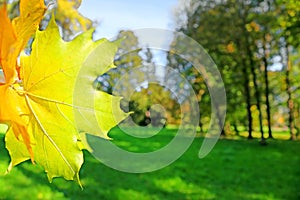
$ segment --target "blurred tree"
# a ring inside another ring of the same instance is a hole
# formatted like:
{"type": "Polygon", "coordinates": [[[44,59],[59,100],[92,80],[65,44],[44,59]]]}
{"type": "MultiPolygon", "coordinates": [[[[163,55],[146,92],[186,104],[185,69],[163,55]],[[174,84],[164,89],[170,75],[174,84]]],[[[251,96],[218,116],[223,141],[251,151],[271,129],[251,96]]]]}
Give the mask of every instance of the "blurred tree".
{"type": "Polygon", "coordinates": [[[117,94],[121,96],[127,96],[122,94],[127,92],[129,88],[135,88],[138,83],[145,79],[144,74],[136,69],[142,66],[143,60],[140,54],[142,50],[139,46],[138,39],[132,31],[127,31],[121,30],[115,39],[121,40],[119,48],[115,57],[115,64],[117,68],[112,69],[108,72],[100,77],[98,79],[96,83],[98,84],[97,88],[101,89],[111,94],[112,94],[114,89],[117,94]],[[132,74],[133,77],[131,77],[130,71],[133,71],[139,73],[139,75],[132,74]],[[121,80],[123,84],[117,84],[121,80]],[[118,86],[118,89],[113,87],[118,86]]]}
{"type": "MultiPolygon", "coordinates": [[[[291,54],[300,56],[297,50],[299,43],[299,18],[300,1],[296,0],[268,0],[264,1],[258,0],[249,1],[229,0],[218,1],[212,0],[190,0],[185,3],[183,8],[177,10],[177,14],[178,30],[183,32],[191,37],[201,44],[213,58],[222,74],[225,83],[228,100],[228,104],[227,127],[233,126],[233,130],[238,133],[238,124],[246,125],[247,120],[249,134],[248,138],[252,138],[253,123],[258,124],[263,144],[265,139],[263,126],[267,125],[268,129],[268,137],[272,139],[272,124],[274,121],[272,118],[272,111],[278,113],[279,110],[283,110],[278,103],[271,102],[271,100],[280,101],[279,94],[277,88],[283,85],[287,85],[288,106],[289,110],[289,126],[290,131],[295,131],[294,118],[297,113],[295,110],[295,98],[297,89],[295,89],[295,78],[291,76],[295,73],[295,68],[291,69],[297,59],[293,59],[294,62],[290,61],[291,54]],[[282,84],[282,79],[279,79],[282,73],[274,71],[277,64],[275,60],[281,56],[286,70],[285,81],[286,84],[282,84]],[[272,83],[270,83],[270,75],[272,75],[272,83]],[[272,106],[278,106],[274,110],[272,106]]],[[[182,60],[178,59],[174,62],[169,57],[169,61],[181,66],[182,60]]],[[[180,67],[188,74],[192,74],[184,67],[180,67]]],[[[183,66],[188,64],[183,62],[183,66]]],[[[291,133],[292,137],[296,133],[291,133]]]]}
{"type": "MultiPolygon", "coordinates": [[[[290,133],[290,137],[292,140],[296,139],[296,132],[294,115],[295,111],[294,99],[293,94],[294,88],[292,76],[294,69],[293,65],[295,64],[291,59],[291,54],[298,49],[300,42],[299,43],[300,31],[300,1],[296,0],[276,0],[277,9],[278,21],[279,43],[280,53],[282,58],[282,62],[285,69],[285,77],[286,91],[288,98],[287,102],[288,112],[288,124],[290,133]]],[[[299,56],[299,50],[298,52],[298,58],[299,56]]]]}
{"type": "MultiPolygon", "coordinates": [[[[163,125],[165,122],[169,124],[178,123],[178,117],[180,120],[180,111],[178,114],[178,105],[168,90],[162,86],[164,84],[159,84],[159,78],[156,70],[156,66],[153,60],[154,57],[152,51],[148,48],[142,49],[139,45],[137,36],[131,31],[120,31],[116,39],[121,39],[121,43],[115,58],[115,64],[117,68],[111,70],[97,79],[95,83],[97,88],[116,95],[124,97],[121,103],[122,108],[126,111],[131,111],[135,112],[131,116],[134,122],[139,125],[145,126],[151,123],[151,125],[156,126],[163,125]],[[165,110],[165,113],[156,106],[152,106],[159,103],[165,110]]],[[[127,123],[126,119],[123,123],[127,123]]]]}
{"type": "MultiPolygon", "coordinates": [[[[55,13],[56,20],[57,22],[62,28],[63,35],[65,40],[67,40],[71,38],[68,36],[74,36],[80,32],[85,31],[93,27],[93,22],[89,19],[85,17],[78,12],[78,9],[81,4],[82,0],[56,0],[55,13]]],[[[52,0],[46,0],[51,4],[52,0]]]]}
{"type": "MultiPolygon", "coordinates": [[[[195,93],[197,97],[198,103],[199,101],[200,117],[199,122],[200,132],[203,134],[208,127],[210,121],[211,107],[211,103],[207,87],[203,78],[199,72],[193,67],[192,63],[189,62],[183,58],[179,55],[172,53],[172,51],[169,51],[167,55],[168,65],[168,66],[172,68],[183,76],[189,83],[192,86],[195,93]]],[[[165,72],[166,76],[165,77],[164,84],[167,85],[167,84],[176,85],[177,80],[169,80],[168,76],[169,72],[165,72]],[[174,83],[170,83],[170,81],[174,81],[174,83]]],[[[176,48],[176,46],[181,45],[178,41],[174,40],[172,44],[171,43],[171,48],[176,48]]],[[[174,112],[173,115],[177,115],[174,112]]]]}
{"type": "Polygon", "coordinates": [[[153,126],[163,126],[167,124],[180,124],[181,113],[180,112],[180,106],[176,99],[173,99],[170,91],[162,85],[150,83],[146,88],[143,88],[139,91],[134,93],[131,97],[131,102],[137,104],[137,106],[133,108],[139,113],[133,113],[132,117],[135,122],[140,125],[146,125],[150,124],[153,126]],[[151,122],[150,120],[151,117],[151,122]]]}
{"type": "Polygon", "coordinates": [[[222,4],[216,1],[197,1],[198,4],[191,4],[192,6],[191,10],[194,10],[194,13],[188,13],[188,20],[185,26],[179,29],[190,36],[202,45],[212,57],[216,63],[223,77],[225,83],[228,100],[228,112],[232,111],[233,112],[240,111],[239,114],[244,113],[244,116],[239,115],[228,115],[227,122],[229,124],[233,124],[236,130],[241,121],[244,126],[246,122],[246,113],[241,111],[247,108],[249,124],[248,122],[249,135],[252,137],[252,122],[251,103],[249,79],[249,72],[246,65],[248,61],[245,52],[243,44],[244,44],[243,37],[241,37],[243,30],[239,24],[242,24],[241,19],[237,12],[238,11],[238,7],[234,1],[227,1],[226,3],[222,4]],[[242,98],[246,97],[246,104],[242,98]]]}

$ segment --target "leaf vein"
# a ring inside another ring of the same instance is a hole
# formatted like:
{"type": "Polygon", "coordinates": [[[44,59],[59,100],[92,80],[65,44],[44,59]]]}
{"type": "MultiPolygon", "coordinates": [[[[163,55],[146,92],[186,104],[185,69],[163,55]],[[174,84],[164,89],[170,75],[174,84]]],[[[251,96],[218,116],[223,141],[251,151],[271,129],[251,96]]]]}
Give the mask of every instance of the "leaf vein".
{"type": "MultiPolygon", "coordinates": [[[[39,119],[31,105],[30,100],[29,100],[27,95],[25,95],[25,98],[27,103],[29,107],[29,108],[33,114],[33,115],[41,129],[44,134],[57,151],[62,158],[66,164],[75,175],[75,170],[73,169],[71,165],[61,151],[55,142],[50,136],[47,131],[42,124],[39,119]]],[[[43,146],[45,146],[44,144],[43,146]]]]}

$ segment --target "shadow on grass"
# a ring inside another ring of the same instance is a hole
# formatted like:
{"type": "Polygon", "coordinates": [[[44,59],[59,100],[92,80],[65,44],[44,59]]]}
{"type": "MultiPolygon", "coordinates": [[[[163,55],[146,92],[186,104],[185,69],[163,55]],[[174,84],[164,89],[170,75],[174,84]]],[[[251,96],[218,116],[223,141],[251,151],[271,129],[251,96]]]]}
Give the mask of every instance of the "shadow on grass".
{"type": "MultiPolygon", "coordinates": [[[[203,138],[196,138],[193,144],[183,156],[170,166],[158,171],[142,174],[128,174],[111,169],[98,161],[89,153],[85,151],[85,162],[80,173],[82,183],[84,188],[83,190],[74,182],[64,180],[60,178],[54,179],[53,184],[49,183],[42,169],[27,162],[18,166],[6,177],[0,177],[0,199],[81,199],[85,198],[92,199],[299,199],[298,183],[300,183],[300,159],[298,155],[300,151],[300,142],[273,140],[268,141],[270,145],[262,147],[258,144],[258,140],[231,140],[223,139],[219,141],[212,152],[202,160],[197,157],[203,138]]],[[[167,143],[172,139],[174,132],[169,130],[145,142],[132,138],[121,133],[118,129],[114,129],[111,134],[116,144],[123,148],[138,152],[146,152],[159,148],[167,143]]],[[[4,145],[1,138],[0,146],[1,152],[0,169],[4,169],[8,162],[7,152],[2,151],[4,145]]]]}

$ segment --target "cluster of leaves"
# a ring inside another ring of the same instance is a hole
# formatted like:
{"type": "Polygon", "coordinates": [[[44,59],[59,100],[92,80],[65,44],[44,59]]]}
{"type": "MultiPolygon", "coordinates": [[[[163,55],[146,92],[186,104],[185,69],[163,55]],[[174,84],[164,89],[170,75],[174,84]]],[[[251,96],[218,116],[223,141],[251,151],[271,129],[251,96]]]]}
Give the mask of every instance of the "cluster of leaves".
{"type": "MultiPolygon", "coordinates": [[[[75,37],[74,36],[83,31],[86,31],[92,28],[93,24],[98,22],[92,21],[81,14],[78,10],[83,0],[44,0],[45,4],[48,5],[49,11],[53,11],[57,23],[61,28],[61,34],[64,40],[70,41],[69,40],[75,37]]],[[[7,7],[9,18],[11,19],[19,16],[19,6],[20,0],[10,0],[7,7]]],[[[49,21],[51,17],[51,12],[46,12],[43,20],[40,25],[40,29],[44,29],[49,21]]]]}
{"type": "Polygon", "coordinates": [[[93,41],[92,36],[93,30],[89,30],[80,35],[70,42],[63,41],[59,33],[58,27],[53,16],[45,31],[38,30],[40,23],[44,16],[46,9],[43,0],[21,0],[19,6],[21,15],[11,21],[9,20],[5,3],[0,8],[0,63],[4,76],[0,83],[0,122],[9,125],[5,138],[6,146],[11,157],[11,162],[8,171],[20,163],[30,159],[33,163],[37,163],[44,168],[50,181],[55,177],[63,177],[68,180],[75,180],[79,182],[79,171],[84,161],[82,151],[88,145],[85,141],[85,132],[104,138],[108,138],[107,134],[109,130],[128,116],[119,108],[120,98],[93,89],[92,83],[95,78],[113,67],[113,59],[119,42],[110,42],[105,39],[93,41]],[[79,93],[87,89],[95,100],[93,105],[85,101],[85,97],[79,93]],[[30,56],[22,53],[29,40],[34,35],[30,56]],[[81,122],[77,124],[75,113],[81,116],[81,122]],[[89,120],[92,116],[96,116],[96,121],[89,120]]]}

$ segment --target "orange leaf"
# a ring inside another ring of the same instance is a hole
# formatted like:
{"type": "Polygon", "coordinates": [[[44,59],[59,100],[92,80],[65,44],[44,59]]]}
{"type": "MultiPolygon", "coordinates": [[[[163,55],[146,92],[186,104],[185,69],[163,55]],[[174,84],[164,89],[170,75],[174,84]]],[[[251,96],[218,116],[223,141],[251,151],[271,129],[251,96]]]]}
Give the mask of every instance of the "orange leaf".
{"type": "Polygon", "coordinates": [[[12,24],[7,16],[6,5],[3,6],[0,11],[0,37],[1,65],[3,69],[7,85],[15,82],[18,77],[17,66],[17,59],[21,51],[24,49],[30,38],[36,31],[43,16],[45,12],[46,8],[44,5],[43,0],[20,0],[20,16],[14,19],[12,24]]]}
{"type": "Polygon", "coordinates": [[[33,160],[33,156],[30,139],[29,135],[27,131],[27,126],[29,122],[30,111],[29,110],[24,97],[23,95],[16,92],[18,86],[17,84],[12,86],[6,85],[0,86],[0,95],[1,97],[5,97],[5,100],[0,102],[0,121],[3,122],[8,123],[13,131],[17,139],[21,139],[19,137],[21,134],[21,138],[23,142],[26,146],[29,152],[32,162],[33,160]]]}
{"type": "Polygon", "coordinates": [[[21,0],[20,5],[20,16],[14,19],[12,23],[10,21],[7,15],[6,4],[0,8],[0,64],[3,70],[5,79],[5,83],[0,84],[0,96],[6,98],[0,102],[0,122],[4,122],[10,125],[10,129],[14,132],[15,137],[23,142],[27,148],[30,156],[33,162],[32,143],[31,138],[27,130],[30,116],[32,115],[28,107],[23,94],[17,91],[20,86],[19,84],[15,84],[17,80],[20,80],[18,71],[17,60],[20,53],[25,47],[28,41],[38,28],[39,24],[43,17],[46,9],[42,0],[21,0]]]}
{"type": "MultiPolygon", "coordinates": [[[[0,64],[3,69],[4,75],[6,79],[7,82],[12,82],[17,76],[16,70],[15,69],[15,65],[9,65],[9,54],[11,53],[12,49],[11,50],[12,45],[16,42],[16,37],[11,23],[8,17],[7,12],[6,5],[4,4],[0,9],[0,64]]],[[[16,58],[15,61],[16,63],[16,58]]]]}

